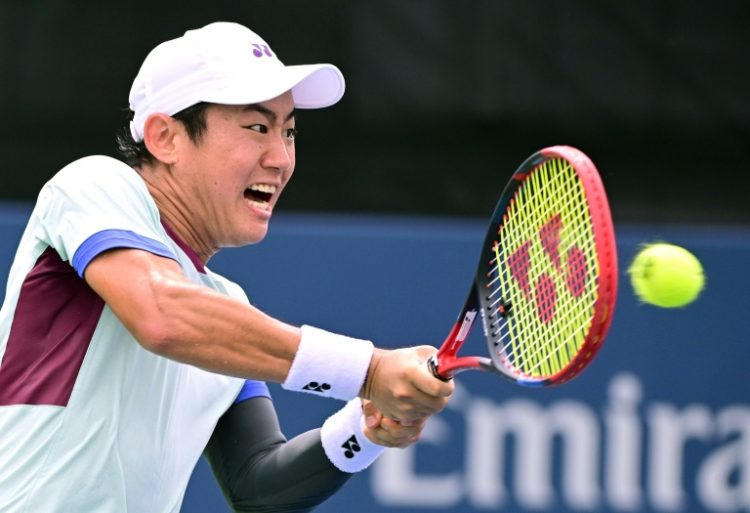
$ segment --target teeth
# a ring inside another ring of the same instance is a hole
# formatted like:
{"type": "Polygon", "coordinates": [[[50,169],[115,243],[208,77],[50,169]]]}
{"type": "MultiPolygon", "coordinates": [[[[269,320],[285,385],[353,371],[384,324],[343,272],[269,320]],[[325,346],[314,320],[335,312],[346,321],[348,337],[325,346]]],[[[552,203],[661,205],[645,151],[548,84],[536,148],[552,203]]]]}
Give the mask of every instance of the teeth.
{"type": "Polygon", "coordinates": [[[263,184],[254,184],[249,187],[250,191],[251,190],[265,193],[274,194],[277,188],[275,185],[263,184]]]}
{"type": "Polygon", "coordinates": [[[270,206],[268,202],[263,202],[253,201],[251,200],[250,202],[253,207],[265,210],[269,210],[270,206]]]}

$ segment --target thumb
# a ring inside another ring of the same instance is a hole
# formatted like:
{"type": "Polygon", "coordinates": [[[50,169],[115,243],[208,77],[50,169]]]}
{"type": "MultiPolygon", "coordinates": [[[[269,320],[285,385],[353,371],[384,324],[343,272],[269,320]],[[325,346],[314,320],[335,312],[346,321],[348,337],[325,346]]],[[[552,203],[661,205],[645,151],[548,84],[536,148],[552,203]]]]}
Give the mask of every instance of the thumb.
{"type": "Polygon", "coordinates": [[[363,400],[362,406],[363,412],[365,419],[365,423],[367,427],[372,429],[378,427],[382,419],[382,414],[375,406],[371,401],[367,400],[363,400]]]}
{"type": "Polygon", "coordinates": [[[418,346],[414,348],[416,351],[419,358],[423,361],[427,361],[431,357],[437,353],[437,348],[427,345],[421,345],[423,346],[418,346]]]}

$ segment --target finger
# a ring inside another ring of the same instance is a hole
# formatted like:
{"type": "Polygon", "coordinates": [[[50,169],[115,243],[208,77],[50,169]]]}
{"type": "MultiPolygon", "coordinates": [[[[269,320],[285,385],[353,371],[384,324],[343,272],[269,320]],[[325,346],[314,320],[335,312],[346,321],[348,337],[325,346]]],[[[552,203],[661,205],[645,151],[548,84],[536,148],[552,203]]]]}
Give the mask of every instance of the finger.
{"type": "Polygon", "coordinates": [[[367,427],[374,428],[378,426],[383,418],[382,414],[375,406],[372,402],[368,400],[364,400],[362,406],[365,419],[365,423],[367,427]]]}
{"type": "Polygon", "coordinates": [[[420,430],[402,429],[391,432],[385,430],[381,428],[371,429],[367,429],[365,433],[368,438],[375,443],[381,445],[388,447],[405,447],[413,443],[418,440],[420,434],[420,430]]]}
{"type": "Polygon", "coordinates": [[[404,448],[413,444],[419,440],[424,426],[424,421],[421,422],[411,427],[403,427],[400,423],[396,422],[391,419],[383,419],[383,422],[375,435],[380,444],[386,444],[390,447],[395,447],[404,448]]]}
{"type": "Polygon", "coordinates": [[[432,415],[443,410],[447,404],[449,397],[436,397],[425,393],[415,387],[409,397],[402,400],[400,409],[397,416],[391,418],[396,418],[403,422],[406,421],[416,421],[432,415]]]}
{"type": "Polygon", "coordinates": [[[397,440],[392,436],[381,428],[378,427],[374,429],[366,428],[364,432],[368,439],[370,439],[373,443],[387,447],[397,447],[401,442],[397,440]]]}
{"type": "MultiPolygon", "coordinates": [[[[412,378],[414,386],[426,394],[437,397],[450,397],[455,389],[455,384],[453,380],[445,381],[436,378],[425,364],[418,367],[418,372],[414,374],[412,378]]],[[[419,346],[417,353],[421,356],[434,354],[435,350],[429,346],[419,346]]]]}
{"type": "Polygon", "coordinates": [[[394,438],[403,439],[407,439],[420,434],[424,427],[427,419],[421,419],[408,424],[387,418],[382,418],[381,422],[377,429],[382,431],[394,438]]]}
{"type": "Polygon", "coordinates": [[[383,418],[380,424],[381,428],[388,432],[405,431],[418,432],[422,430],[428,418],[424,418],[407,422],[405,421],[399,421],[387,418],[383,418]]]}

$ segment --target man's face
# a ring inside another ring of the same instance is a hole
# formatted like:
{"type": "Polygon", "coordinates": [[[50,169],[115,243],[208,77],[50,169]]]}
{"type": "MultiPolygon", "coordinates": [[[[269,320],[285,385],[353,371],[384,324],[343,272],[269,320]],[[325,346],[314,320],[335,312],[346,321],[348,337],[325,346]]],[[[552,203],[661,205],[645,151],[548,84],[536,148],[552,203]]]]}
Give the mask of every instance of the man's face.
{"type": "Polygon", "coordinates": [[[274,99],[259,104],[246,106],[210,106],[206,112],[206,130],[197,145],[187,142],[180,148],[179,178],[188,197],[193,227],[201,238],[217,250],[227,246],[237,246],[259,242],[265,237],[272,212],[281,192],[291,177],[295,166],[295,122],[293,96],[288,92],[274,99]]]}

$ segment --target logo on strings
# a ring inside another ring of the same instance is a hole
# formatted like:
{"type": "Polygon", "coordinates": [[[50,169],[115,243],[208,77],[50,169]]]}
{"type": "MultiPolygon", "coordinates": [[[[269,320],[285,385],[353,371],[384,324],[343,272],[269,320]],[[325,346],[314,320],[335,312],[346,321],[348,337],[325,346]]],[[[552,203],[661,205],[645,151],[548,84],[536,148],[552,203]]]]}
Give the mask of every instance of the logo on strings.
{"type": "Polygon", "coordinates": [[[527,299],[535,304],[539,319],[546,324],[552,321],[556,315],[559,289],[555,278],[564,278],[564,289],[574,298],[580,297],[585,292],[588,271],[585,253],[576,245],[571,245],[565,253],[564,265],[561,247],[561,234],[563,227],[561,214],[555,214],[548,219],[538,231],[538,240],[549,264],[544,271],[540,273],[532,284],[531,268],[535,264],[541,264],[537,261],[532,262],[534,240],[530,239],[525,241],[509,255],[508,260],[511,275],[527,299]]]}

